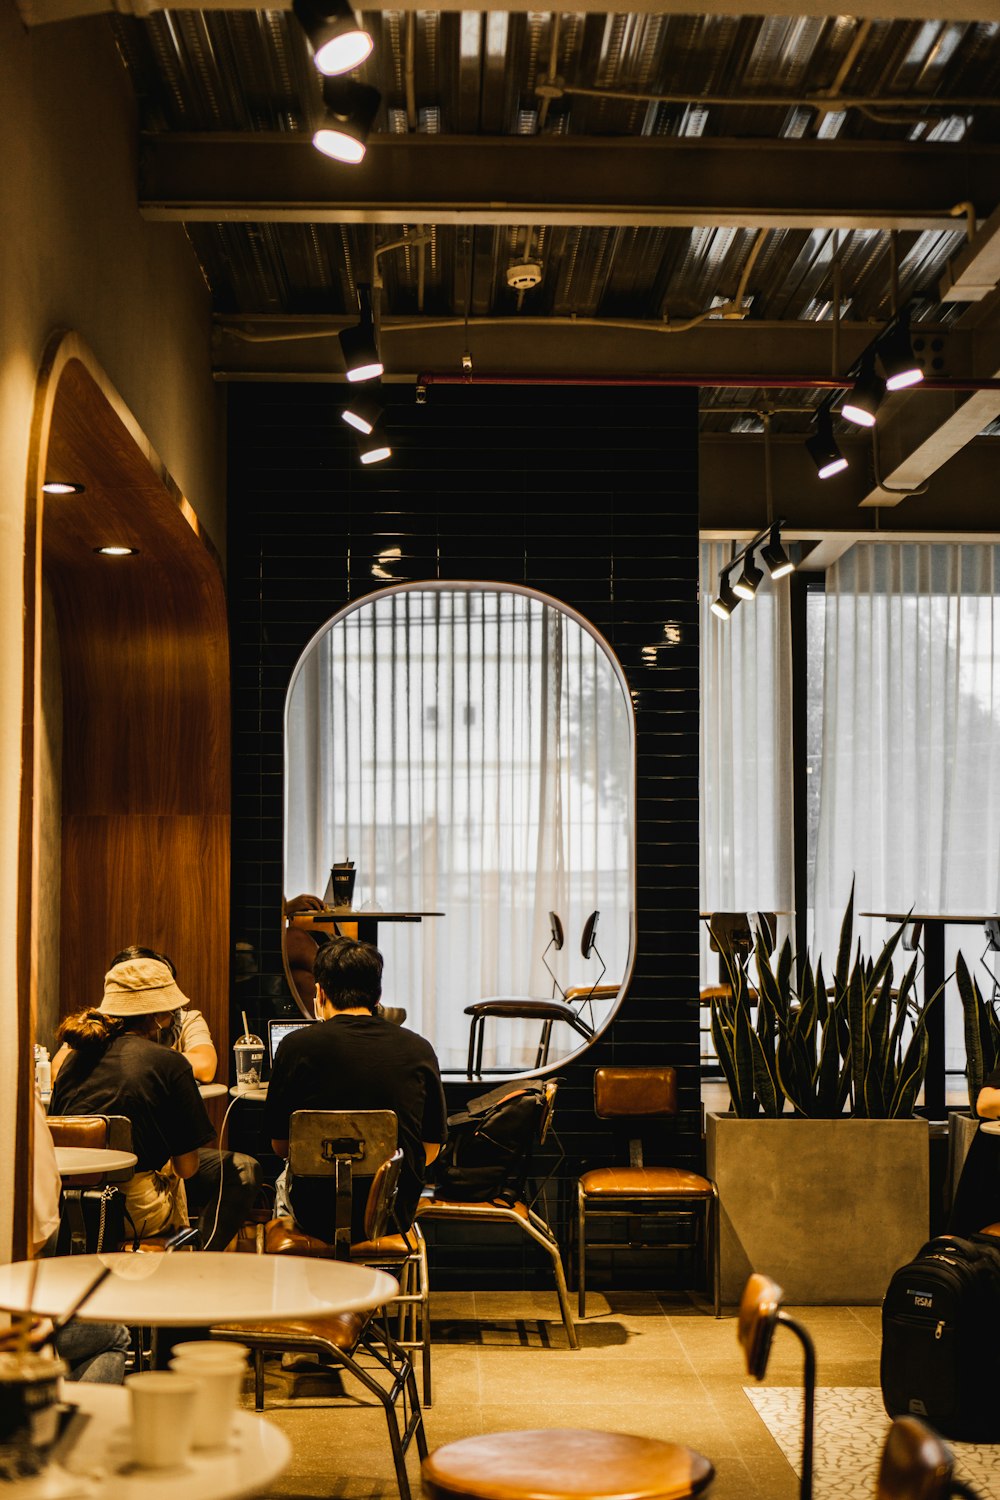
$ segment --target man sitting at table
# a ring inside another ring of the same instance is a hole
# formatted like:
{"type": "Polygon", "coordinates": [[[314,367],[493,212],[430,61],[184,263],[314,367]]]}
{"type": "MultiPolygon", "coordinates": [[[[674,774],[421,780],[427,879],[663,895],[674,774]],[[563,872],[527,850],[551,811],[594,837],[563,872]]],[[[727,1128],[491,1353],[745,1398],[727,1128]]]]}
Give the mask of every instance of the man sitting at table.
{"type": "MultiPolygon", "coordinates": [[[[396,1209],[397,1221],[404,1230],[413,1221],[428,1163],[434,1160],[447,1136],[447,1113],[437,1057],[425,1038],[376,1014],[382,990],[382,955],[374,946],[337,936],[318,950],[313,964],[320,1024],[303,1027],[284,1039],[276,1054],[264,1109],[264,1128],[277,1155],[287,1158],[291,1114],[300,1109],[352,1110],[387,1109],[397,1115],[398,1143],[403,1155],[396,1209]]],[[[287,1165],[277,1184],[276,1210],[280,1214],[289,1207],[298,1226],[309,1233],[328,1240],[333,1220],[332,1180],[293,1179],[287,1165]]],[[[363,1202],[355,1196],[353,1238],[362,1239],[363,1202]]]]}

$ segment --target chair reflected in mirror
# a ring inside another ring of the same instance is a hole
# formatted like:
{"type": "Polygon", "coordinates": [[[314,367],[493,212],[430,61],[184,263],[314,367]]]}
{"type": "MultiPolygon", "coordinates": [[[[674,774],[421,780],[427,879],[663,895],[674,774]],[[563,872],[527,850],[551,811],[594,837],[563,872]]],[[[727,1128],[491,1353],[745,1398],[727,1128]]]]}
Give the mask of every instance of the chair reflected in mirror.
{"type": "Polygon", "coordinates": [[[464,1007],[464,1013],[471,1018],[470,1025],[467,1072],[469,1078],[482,1077],[486,1021],[492,1019],[537,1021],[542,1024],[533,1066],[536,1071],[548,1063],[553,1028],[557,1022],[563,1023],[584,1040],[591,1040],[596,1032],[593,1004],[595,1000],[616,998],[621,986],[600,984],[607,968],[594,941],[600,912],[595,909],[586,919],[581,940],[581,954],[586,961],[595,954],[602,967],[594,983],[564,990],[546,957],[554,947],[558,953],[563,947],[564,935],[561,921],[556,913],[549,912],[550,938],[541,959],[553,980],[553,996],[547,999],[524,997],[492,997],[464,1007]],[[562,998],[555,998],[557,988],[562,998]]]}

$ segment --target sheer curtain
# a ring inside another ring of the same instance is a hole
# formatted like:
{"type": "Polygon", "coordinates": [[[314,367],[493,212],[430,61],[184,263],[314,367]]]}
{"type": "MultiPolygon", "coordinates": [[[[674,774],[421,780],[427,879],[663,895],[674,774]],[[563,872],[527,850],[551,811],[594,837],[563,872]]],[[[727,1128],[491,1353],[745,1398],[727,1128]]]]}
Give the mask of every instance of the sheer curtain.
{"type": "MultiPolygon", "coordinates": [[[[355,906],[374,901],[384,910],[442,911],[446,916],[416,924],[380,924],[379,945],[386,957],[386,1003],[407,1007],[409,1024],[433,1040],[445,1068],[465,1067],[469,1022],[462,1007],[488,996],[551,995],[552,982],[540,958],[549,938],[549,910],[559,913],[567,935],[564,952],[548,956],[564,987],[596,979],[599,966],[580,957],[579,938],[587,913],[599,908],[598,946],[612,976],[626,970],[631,910],[631,720],[625,693],[606,653],[573,617],[535,597],[501,589],[388,590],[334,624],[309,651],[290,692],[286,714],[285,891],[323,893],[333,861],[353,858],[357,871],[355,906]]],[[[538,1024],[497,1023],[498,1050],[485,1064],[519,1068],[533,1063],[538,1024]]]]}
{"type": "MultiPolygon", "coordinates": [[[[788,579],[772,582],[766,575],[753,601],[744,601],[726,621],[710,612],[718,587],[720,569],[730,560],[730,544],[701,544],[700,609],[701,645],[700,686],[700,898],[702,911],[776,911],[790,913],[793,905],[793,868],[791,742],[791,645],[788,579]]],[[[710,952],[704,922],[701,939],[701,985],[718,981],[718,956],[710,952]]],[[[792,930],[790,916],[778,921],[779,942],[792,930]]]]}
{"type": "MultiPolygon", "coordinates": [[[[815,948],[833,954],[852,878],[856,878],[855,910],[916,910],[984,913],[1000,909],[1000,670],[998,657],[1000,549],[992,545],[858,544],[827,573],[821,789],[815,887],[815,948]]],[[[955,948],[964,941],[966,960],[974,967],[985,940],[969,928],[952,930],[945,961],[950,972],[955,948]]],[[[858,923],[855,928],[870,944],[881,945],[886,925],[858,923]]],[[[962,1049],[949,1047],[949,1066],[961,1066],[962,1049]]]]}

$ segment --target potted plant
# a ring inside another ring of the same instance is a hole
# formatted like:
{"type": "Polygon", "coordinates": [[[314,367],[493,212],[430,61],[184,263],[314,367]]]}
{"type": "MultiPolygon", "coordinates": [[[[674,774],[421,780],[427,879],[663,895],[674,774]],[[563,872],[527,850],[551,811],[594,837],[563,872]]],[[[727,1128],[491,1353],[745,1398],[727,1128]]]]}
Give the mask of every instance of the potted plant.
{"type": "Polygon", "coordinates": [[[854,888],[842,924],[832,982],[828,983],[821,960],[804,953],[796,965],[787,940],[774,962],[759,938],[755,950],[756,985],[751,985],[747,965],[724,953],[730,988],[712,1003],[712,1035],[731,1096],[731,1111],[707,1117],[707,1171],[719,1186],[723,1300],[735,1301],[751,1270],[768,1273],[781,1283],[789,1300],[804,1303],[879,1303],[891,1272],[919,1248],[929,1234],[928,1122],[913,1113],[927,1065],[926,1016],[937,995],[921,1001],[915,990],[917,956],[895,986],[893,962],[905,923],[890,935],[878,956],[865,957],[853,940],[854,888]]]}

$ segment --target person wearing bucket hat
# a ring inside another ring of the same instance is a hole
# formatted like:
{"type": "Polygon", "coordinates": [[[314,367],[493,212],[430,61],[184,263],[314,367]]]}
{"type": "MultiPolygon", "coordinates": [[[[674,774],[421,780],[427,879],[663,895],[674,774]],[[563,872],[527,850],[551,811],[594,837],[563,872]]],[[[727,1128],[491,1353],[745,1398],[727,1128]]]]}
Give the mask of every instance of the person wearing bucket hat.
{"type": "Polygon", "coordinates": [[[101,1004],[65,1018],[56,1036],[71,1049],[55,1079],[49,1105],[50,1114],[124,1114],[131,1122],[136,1169],[126,1188],[126,1207],[138,1239],[187,1227],[188,1215],[184,1181],[198,1170],[200,1149],[215,1138],[190,1065],[177,1053],[158,1044],[159,1030],[168,1025],[174,1012],[190,1004],[163,958],[136,957],[113,965],[106,974],[101,1004]]]}

